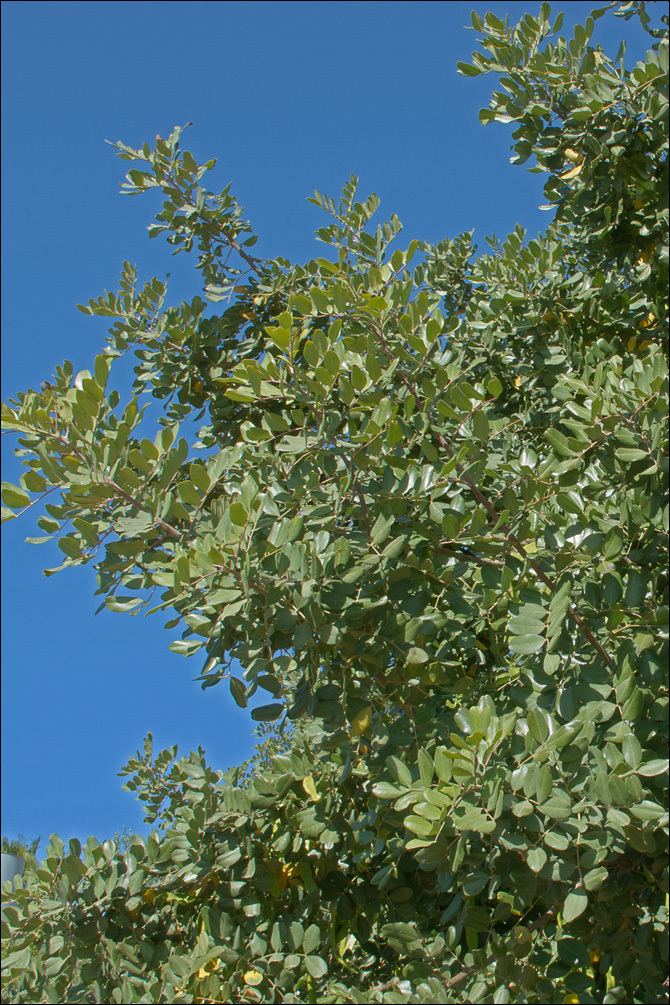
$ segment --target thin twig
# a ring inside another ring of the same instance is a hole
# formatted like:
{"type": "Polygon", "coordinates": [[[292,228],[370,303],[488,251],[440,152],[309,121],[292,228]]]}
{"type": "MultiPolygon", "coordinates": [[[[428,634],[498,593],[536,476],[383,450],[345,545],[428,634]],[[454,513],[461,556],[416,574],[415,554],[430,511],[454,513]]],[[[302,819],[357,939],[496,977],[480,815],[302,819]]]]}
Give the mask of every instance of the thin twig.
{"type": "MultiPolygon", "coordinates": [[[[135,508],[148,513],[153,516],[149,507],[134,498],[111,479],[105,477],[104,481],[135,508]]],[[[181,541],[182,537],[182,533],[169,524],[158,518],[154,518],[154,524],[162,528],[169,536],[181,541]]]]}

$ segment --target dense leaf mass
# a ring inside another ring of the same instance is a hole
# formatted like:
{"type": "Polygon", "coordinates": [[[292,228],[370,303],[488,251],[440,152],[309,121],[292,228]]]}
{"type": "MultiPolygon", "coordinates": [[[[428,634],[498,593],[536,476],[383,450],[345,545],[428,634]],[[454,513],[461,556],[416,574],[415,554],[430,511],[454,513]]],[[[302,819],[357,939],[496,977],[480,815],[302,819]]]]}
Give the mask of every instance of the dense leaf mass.
{"type": "Polygon", "coordinates": [[[667,544],[668,39],[666,27],[653,29],[643,3],[611,4],[614,15],[638,18],[651,35],[647,59],[632,70],[588,44],[599,10],[565,42],[546,5],[512,29],[492,14],[472,17],[483,47],[460,72],[502,75],[481,122],[514,122],[514,161],[547,173],[546,199],[555,213],[544,234],[530,241],[521,227],[480,255],[468,235],[398,248],[399,219],[370,228],[377,196],[359,201],[353,176],[338,200],[314,193],[329,219],[317,233],[325,254],[303,265],[253,257],[254,233],[229,189],[216,196],[200,185],[208,168],[180,149],[180,130],[137,151],[117,142],[116,153],[133,163],[124,188],[130,195],[159,187],[164,203],[150,231],[197,258],[204,296],[171,308],[158,278],[142,286],[126,262],[118,290],[80,309],[111,320],[108,346],[76,377],[67,361],[50,384],[3,405],[3,427],[17,434],[27,470],[19,486],[2,485],[7,518],[48,496],[39,524],[47,539],[57,534],[64,567],[95,561],[103,604],[114,611],[171,609],[184,634],[170,648],[203,661],[198,679],[205,689],[227,681],[239,706],[260,690],[269,700],[251,713],[269,736],[253,763],[223,775],[207,767],[202,750],[180,759],[175,748],[154,755],[150,738],[123,771],[157,829],[122,852],[113,843],[52,841],[42,864],[28,867],[5,912],[4,1002],[658,1002],[668,964],[667,793],[667,544]],[[132,399],[106,390],[113,360],[130,350],[138,357],[132,399]],[[157,435],[149,439],[143,401],[163,403],[157,435]]]}

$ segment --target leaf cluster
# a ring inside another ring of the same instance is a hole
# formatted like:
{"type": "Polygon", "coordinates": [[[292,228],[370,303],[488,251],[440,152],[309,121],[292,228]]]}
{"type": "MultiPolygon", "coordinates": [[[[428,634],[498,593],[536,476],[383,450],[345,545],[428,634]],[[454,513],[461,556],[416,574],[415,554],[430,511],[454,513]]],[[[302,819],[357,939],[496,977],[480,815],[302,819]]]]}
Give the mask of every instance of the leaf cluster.
{"type": "Polygon", "coordinates": [[[84,312],[112,319],[107,346],[87,372],[65,363],[51,383],[3,405],[3,428],[17,435],[27,470],[18,486],[2,485],[7,519],[44,500],[40,529],[57,538],[66,566],[95,561],[102,605],[115,612],[171,610],[183,633],[170,649],[200,658],[203,689],[225,682],[242,708],[261,690],[269,699],[251,712],[266,739],[252,762],[223,775],[207,766],[202,749],[180,759],[173,747],[154,756],[151,738],[122,771],[157,829],[148,839],[65,846],[55,835],[40,867],[28,867],[6,910],[6,1001],[656,1002],[667,966],[668,375],[667,28],[653,29],[644,3],[595,10],[570,40],[553,37],[549,5],[512,27],[491,14],[472,17],[483,47],[460,72],[503,75],[481,122],[514,122],[514,161],[547,173],[546,196],[554,221],[533,240],[520,227],[480,255],[470,235],[400,248],[398,218],[371,229],[378,198],[359,199],[353,177],[337,201],[317,192],[313,199],[331,218],[316,234],[329,254],[300,265],[252,257],[253,234],[229,188],[217,196],[200,186],[208,168],[180,149],[181,131],[138,150],[116,143],[117,154],[133,162],[124,190],[132,195],[157,187],[165,200],[151,232],[196,255],[204,296],[167,308],[167,286],[157,278],[139,287],[134,267],[125,262],[118,292],[90,301],[84,312]],[[589,44],[595,20],[608,12],[638,18],[654,40],[646,59],[631,71],[589,44]],[[130,350],[137,360],[131,400],[107,388],[114,359],[130,350]],[[155,398],[164,408],[154,436],[146,435],[145,404],[155,398]]]}

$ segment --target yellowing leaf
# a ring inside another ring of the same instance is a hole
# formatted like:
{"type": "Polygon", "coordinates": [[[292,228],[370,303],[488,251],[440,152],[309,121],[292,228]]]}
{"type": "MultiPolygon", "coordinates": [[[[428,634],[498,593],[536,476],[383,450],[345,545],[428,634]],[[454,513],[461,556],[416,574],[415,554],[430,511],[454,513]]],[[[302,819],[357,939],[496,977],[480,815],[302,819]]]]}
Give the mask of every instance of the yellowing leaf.
{"type": "Polygon", "coordinates": [[[578,165],[567,172],[559,176],[563,180],[568,180],[572,179],[576,177],[581,173],[583,166],[583,162],[578,165]]]}
{"type": "Polygon", "coordinates": [[[318,792],[313,778],[310,774],[302,780],[302,787],[305,792],[314,802],[318,802],[321,798],[321,796],[318,792]]]}
{"type": "Polygon", "coordinates": [[[579,1003],[579,999],[577,995],[573,993],[565,995],[563,1001],[565,1005],[570,1005],[570,1003],[579,1003]]]}
{"type": "Polygon", "coordinates": [[[356,715],[352,722],[350,732],[350,736],[358,736],[364,733],[371,724],[373,711],[371,706],[367,706],[356,715]]]}
{"type": "Polygon", "coordinates": [[[633,336],[628,340],[627,344],[627,348],[630,352],[631,351],[636,348],[637,340],[637,336],[633,336]]]}
{"type": "Polygon", "coordinates": [[[591,962],[595,964],[599,962],[602,956],[602,951],[599,949],[589,951],[589,955],[591,962]]]}
{"type": "Polygon", "coordinates": [[[656,318],[654,314],[650,312],[644,320],[640,324],[641,327],[646,328],[651,326],[655,324],[656,318]]]}
{"type": "Polygon", "coordinates": [[[564,152],[565,156],[571,163],[575,164],[581,161],[581,154],[571,148],[567,148],[564,152]]]}
{"type": "Polygon", "coordinates": [[[521,385],[522,379],[520,376],[515,378],[514,383],[515,386],[518,387],[521,385]]]}
{"type": "Polygon", "coordinates": [[[262,974],[254,970],[250,970],[245,973],[243,979],[246,984],[252,986],[256,986],[262,983],[263,978],[262,974]]]}
{"type": "Polygon", "coordinates": [[[278,891],[281,892],[287,888],[288,884],[288,878],[283,868],[278,874],[275,881],[278,891]]]}

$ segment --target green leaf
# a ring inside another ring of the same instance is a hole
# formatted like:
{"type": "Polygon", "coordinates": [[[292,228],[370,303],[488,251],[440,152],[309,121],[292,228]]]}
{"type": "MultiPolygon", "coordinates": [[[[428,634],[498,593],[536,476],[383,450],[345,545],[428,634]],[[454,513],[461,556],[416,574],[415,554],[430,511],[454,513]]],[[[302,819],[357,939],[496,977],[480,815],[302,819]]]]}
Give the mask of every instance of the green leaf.
{"type": "Polygon", "coordinates": [[[572,807],[571,802],[566,793],[556,792],[547,801],[543,803],[540,809],[544,815],[557,820],[566,819],[572,814],[572,807]]]}
{"type": "Polygon", "coordinates": [[[625,702],[622,709],[622,719],[632,722],[638,718],[644,707],[644,696],[641,690],[635,685],[632,690],[629,697],[625,702]]]}
{"type": "Polygon", "coordinates": [[[446,752],[445,748],[440,746],[434,751],[434,764],[435,772],[439,780],[443,782],[450,782],[452,775],[452,770],[453,762],[446,752]]]}
{"type": "Polygon", "coordinates": [[[491,12],[487,12],[485,16],[485,24],[487,28],[492,29],[499,33],[503,32],[506,26],[505,23],[491,12]]]}
{"type": "Polygon", "coordinates": [[[660,805],[650,800],[644,800],[634,805],[628,807],[630,813],[640,820],[650,821],[657,820],[668,813],[660,805]]]}
{"type": "Polygon", "coordinates": [[[562,913],[565,924],[573,921],[583,913],[588,905],[588,895],[584,890],[580,889],[572,891],[568,894],[563,904],[562,913]]]}
{"type": "Polygon", "coordinates": [[[457,72],[463,76],[470,77],[479,76],[482,71],[476,67],[475,67],[470,64],[462,62],[457,62],[456,64],[457,72]]]}
{"type": "Polygon", "coordinates": [[[566,850],[570,844],[569,839],[564,834],[556,833],[558,832],[547,831],[543,837],[544,843],[553,850],[562,851],[566,850]]]}
{"type": "Polygon", "coordinates": [[[608,871],[605,867],[601,866],[591,870],[584,875],[584,887],[589,891],[598,889],[604,883],[608,876],[608,871]]]}
{"type": "Polygon", "coordinates": [[[244,506],[241,502],[233,502],[231,505],[229,510],[231,519],[236,525],[243,526],[247,523],[248,515],[244,506]]]}
{"type": "Polygon", "coordinates": [[[252,710],[251,717],[254,721],[263,722],[268,722],[273,721],[280,717],[286,706],[281,703],[271,703],[266,705],[260,706],[252,710]]]}
{"type": "Polygon", "coordinates": [[[247,688],[243,681],[233,676],[231,676],[229,680],[230,691],[237,705],[242,708],[247,708],[247,688]]]}
{"type": "Polygon", "coordinates": [[[422,784],[427,788],[431,785],[433,779],[434,767],[432,759],[425,749],[420,749],[418,753],[418,760],[419,772],[422,784]]]}
{"type": "Polygon", "coordinates": [[[412,647],[409,651],[406,658],[408,665],[419,665],[427,663],[430,658],[429,654],[424,649],[417,647],[412,647]]]}
{"type": "Polygon", "coordinates": [[[387,758],[387,763],[388,767],[398,780],[400,784],[409,787],[412,785],[412,776],[411,772],[405,763],[396,756],[392,755],[387,758]]]}
{"type": "Polygon", "coordinates": [[[557,429],[550,428],[544,433],[545,437],[559,456],[566,457],[571,457],[579,450],[579,444],[576,444],[577,449],[574,449],[569,440],[561,433],[557,429]]]}
{"type": "Polygon", "coordinates": [[[432,835],[438,831],[435,822],[428,820],[423,817],[412,814],[408,814],[403,821],[405,827],[414,833],[421,837],[427,837],[432,835]]]}
{"type": "Polygon", "coordinates": [[[633,569],[628,575],[624,597],[624,602],[627,607],[639,607],[642,603],[646,596],[649,586],[647,577],[633,569]]]}
{"type": "Polygon", "coordinates": [[[378,798],[387,799],[396,799],[404,793],[405,789],[387,782],[376,782],[372,788],[373,792],[378,798]]]}
{"type": "Polygon", "coordinates": [[[392,514],[388,516],[384,516],[380,514],[372,528],[371,533],[371,539],[374,544],[378,545],[384,542],[387,538],[395,522],[395,516],[392,514]]]}
{"type": "Polygon", "coordinates": [[[8,507],[21,508],[30,504],[30,496],[24,491],[8,482],[2,482],[1,492],[2,500],[8,507]]]}
{"type": "Polygon", "coordinates": [[[111,365],[111,361],[110,357],[103,355],[99,355],[95,357],[94,366],[94,372],[95,380],[99,387],[103,390],[105,389],[108,379],[111,365]]]}
{"type": "Polygon", "coordinates": [[[251,388],[235,387],[237,388],[229,388],[224,392],[226,397],[235,402],[252,402],[256,401],[258,396],[255,394],[251,388]]]}
{"type": "Polygon", "coordinates": [[[541,804],[550,796],[553,786],[551,774],[546,765],[542,765],[538,771],[536,782],[536,797],[541,804]]]}
{"type": "Polygon", "coordinates": [[[528,725],[531,735],[540,743],[544,743],[549,734],[549,729],[546,714],[536,707],[528,709],[527,718],[528,725]]]}
{"type": "Polygon", "coordinates": [[[534,634],[522,635],[510,639],[510,649],[515,653],[519,655],[530,655],[542,649],[545,644],[545,639],[541,636],[534,634]]]}
{"type": "Polygon", "coordinates": [[[291,332],[281,327],[271,326],[265,329],[268,336],[273,343],[279,348],[284,351],[290,348],[291,340],[291,332]]]}
{"type": "Polygon", "coordinates": [[[540,872],[547,861],[548,856],[545,850],[540,847],[529,849],[527,857],[527,862],[531,870],[536,873],[540,872]]]}
{"type": "Polygon", "coordinates": [[[41,493],[45,491],[47,487],[46,479],[36,471],[30,470],[23,475],[21,481],[25,488],[29,491],[35,493],[41,493]]]}
{"type": "Polygon", "coordinates": [[[583,942],[578,939],[563,935],[556,943],[557,952],[561,961],[570,967],[575,969],[591,967],[591,959],[588,951],[583,942]]]}
{"type": "Polygon", "coordinates": [[[325,960],[319,956],[311,955],[305,956],[305,965],[310,975],[316,979],[323,977],[328,971],[328,966],[325,960]]]}
{"type": "Polygon", "coordinates": [[[202,640],[177,640],[171,643],[169,647],[170,651],[187,657],[191,655],[202,648],[204,641],[202,640]]]}
{"type": "Polygon", "coordinates": [[[189,480],[187,481],[181,481],[177,487],[182,500],[190,506],[200,506],[202,500],[200,494],[193,481],[189,480]]]}
{"type": "Polygon", "coordinates": [[[415,948],[419,948],[421,944],[421,937],[415,926],[404,922],[397,922],[383,925],[381,929],[381,936],[390,946],[403,955],[415,948]]]}
{"type": "Polygon", "coordinates": [[[612,527],[603,540],[603,556],[607,559],[612,558],[621,553],[624,545],[624,538],[622,530],[618,527],[612,527]]]}
{"type": "Polygon", "coordinates": [[[621,447],[615,450],[615,454],[618,459],[628,463],[632,463],[636,461],[648,459],[649,455],[647,451],[641,449],[621,447]]]}
{"type": "Polygon", "coordinates": [[[656,759],[639,765],[636,769],[637,774],[645,776],[652,777],[659,775],[667,771],[668,767],[668,761],[663,759],[656,759]]]}
{"type": "Polygon", "coordinates": [[[496,822],[488,817],[482,812],[472,807],[461,804],[451,815],[451,821],[458,830],[465,831],[469,830],[481,833],[490,833],[496,828],[496,822]]]}
{"type": "Polygon", "coordinates": [[[624,737],[622,745],[622,752],[627,763],[633,768],[637,768],[642,759],[643,753],[641,745],[633,733],[629,733],[624,737]]]}
{"type": "Polygon", "coordinates": [[[561,657],[556,654],[547,654],[544,658],[543,665],[543,669],[546,674],[553,675],[557,671],[561,663],[561,657]]]}
{"type": "Polygon", "coordinates": [[[142,600],[139,598],[116,596],[108,596],[105,600],[105,605],[107,609],[114,612],[127,613],[142,604],[142,600]]]}
{"type": "Polygon", "coordinates": [[[67,535],[58,539],[58,546],[64,553],[68,557],[75,560],[81,558],[81,543],[73,537],[69,535],[67,535]]]}
{"type": "MultiPolygon", "coordinates": [[[[474,936],[476,932],[486,932],[490,929],[491,923],[491,915],[489,910],[478,906],[469,906],[464,913],[463,917],[463,921],[466,931],[466,940],[468,928],[474,936]]],[[[477,941],[475,936],[468,945],[472,948],[476,948],[477,941]]]]}
{"type": "Polygon", "coordinates": [[[302,947],[304,953],[309,954],[313,952],[322,941],[322,935],[319,926],[315,924],[311,924],[304,932],[302,947]]]}
{"type": "Polygon", "coordinates": [[[490,428],[489,421],[486,415],[481,409],[477,409],[473,415],[473,429],[474,435],[477,440],[484,441],[488,440],[490,433],[490,428]]]}

